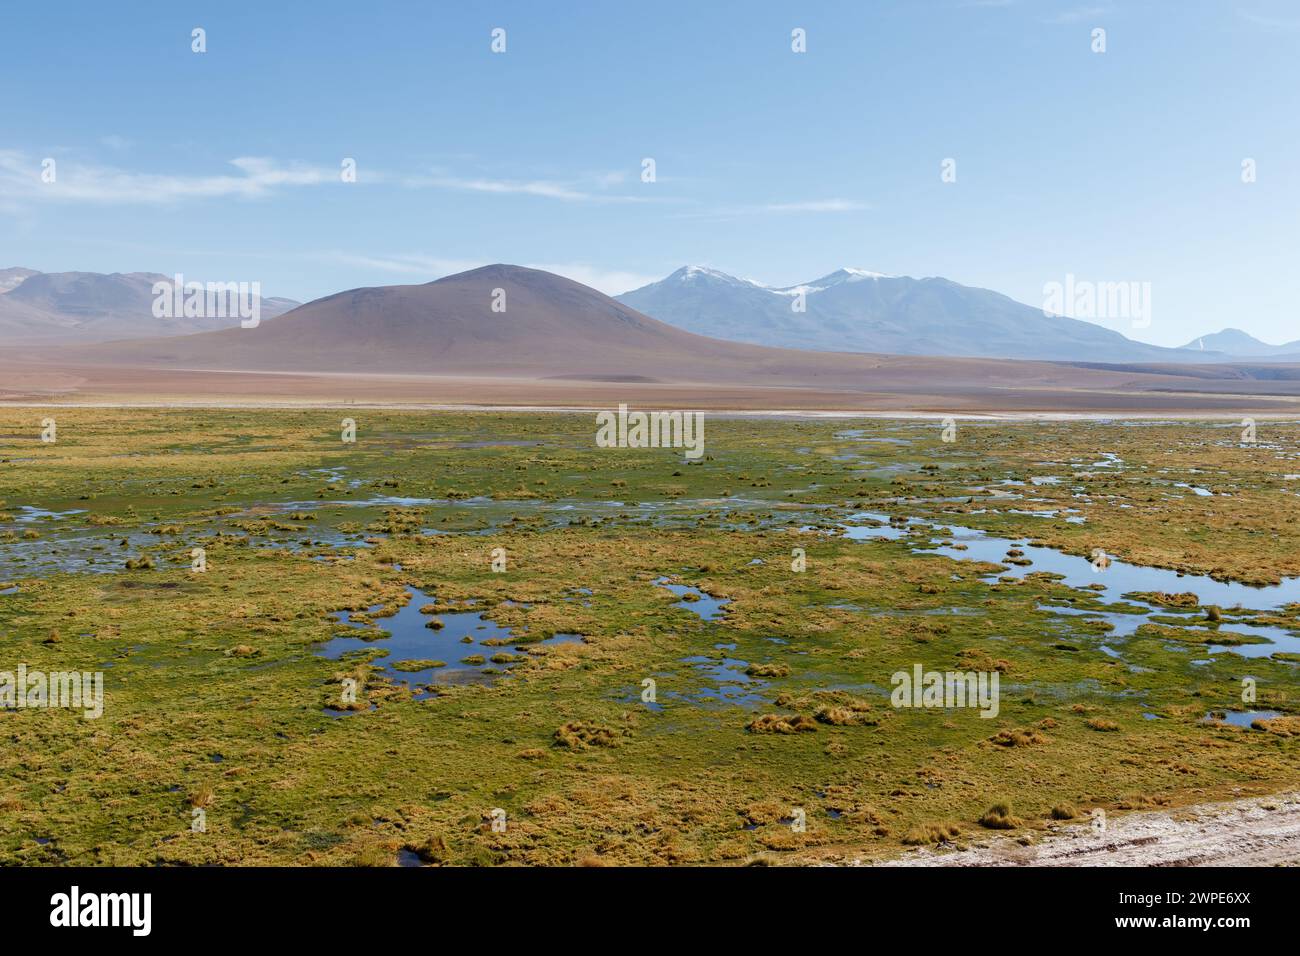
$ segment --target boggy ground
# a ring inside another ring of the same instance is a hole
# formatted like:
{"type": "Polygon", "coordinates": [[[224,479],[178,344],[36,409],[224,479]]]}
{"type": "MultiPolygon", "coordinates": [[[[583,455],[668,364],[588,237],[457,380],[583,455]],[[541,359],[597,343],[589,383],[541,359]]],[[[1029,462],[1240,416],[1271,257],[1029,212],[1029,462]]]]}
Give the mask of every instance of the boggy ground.
{"type": "Polygon", "coordinates": [[[341,413],[280,411],[2,410],[0,414],[0,669],[103,670],[107,700],[100,720],[63,710],[0,710],[0,862],[89,864],[742,863],[886,858],[911,845],[960,845],[996,828],[1032,840],[1051,820],[1283,791],[1300,780],[1300,676],[1287,650],[1245,656],[1232,625],[1300,636],[1300,605],[1271,598],[1238,610],[1145,594],[1168,612],[1119,641],[1101,614],[1142,610],[1014,563],[978,563],[936,552],[931,532],[855,541],[841,534],[863,511],[984,530],[1022,542],[1261,585],[1300,574],[1300,425],[1261,421],[1254,444],[1224,423],[959,424],[950,443],[935,422],[707,419],[705,459],[689,464],[677,451],[596,449],[592,415],[356,411],[357,442],[340,441],[341,413]],[[474,609],[515,634],[470,676],[409,684],[384,676],[386,620],[409,599],[418,587],[430,621],[474,609]],[[989,720],[974,709],[894,709],[890,675],[918,664],[926,669],[999,672],[1000,712],[989,720]],[[318,652],[334,635],[375,637],[336,661],[318,652]],[[57,443],[41,443],[41,419],[57,418],[57,443]],[[194,547],[206,550],[207,572],[189,570],[194,547]],[[1257,701],[1241,703],[1246,677],[1255,679],[1257,701]],[[206,832],[191,831],[194,808],[206,811],[206,832]],[[654,582],[695,587],[686,599],[654,582]],[[546,642],[554,634],[582,634],[582,642],[546,642]]]}

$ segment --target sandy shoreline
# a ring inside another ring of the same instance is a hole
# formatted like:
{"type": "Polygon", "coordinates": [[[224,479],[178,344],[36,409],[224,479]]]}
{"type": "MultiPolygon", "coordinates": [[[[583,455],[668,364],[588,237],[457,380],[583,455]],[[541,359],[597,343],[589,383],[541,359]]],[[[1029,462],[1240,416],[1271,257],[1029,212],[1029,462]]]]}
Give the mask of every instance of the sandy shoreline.
{"type": "MultiPolygon", "coordinates": [[[[968,867],[989,866],[1255,866],[1300,865],[1300,791],[1220,803],[1210,803],[1170,810],[1132,812],[1110,817],[1100,832],[1087,822],[1058,825],[1032,845],[1023,847],[1013,836],[997,836],[965,850],[918,849],[875,865],[968,867]]],[[[853,861],[848,865],[872,865],[865,861],[853,861]]]]}

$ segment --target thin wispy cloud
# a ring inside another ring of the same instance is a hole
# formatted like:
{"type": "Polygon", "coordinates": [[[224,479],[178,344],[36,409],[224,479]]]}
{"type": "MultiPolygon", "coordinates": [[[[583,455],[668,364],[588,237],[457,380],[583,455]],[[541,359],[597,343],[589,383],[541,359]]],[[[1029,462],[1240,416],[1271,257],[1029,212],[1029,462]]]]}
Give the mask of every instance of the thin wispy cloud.
{"type": "Polygon", "coordinates": [[[762,215],[807,214],[835,214],[869,210],[870,204],[860,201],[841,198],[791,201],[776,201],[763,203],[720,206],[709,209],[681,214],[681,218],[698,218],[715,219],[762,215]]]}
{"type": "MultiPolygon", "coordinates": [[[[451,258],[420,254],[399,254],[387,256],[361,255],[335,251],[321,256],[337,263],[387,275],[408,277],[424,282],[493,264],[492,260],[451,258]]],[[[662,277],[630,271],[605,269],[585,263],[530,262],[516,264],[561,275],[610,295],[616,295],[651,283],[662,277]]]]}
{"type": "Polygon", "coordinates": [[[430,280],[485,265],[486,261],[448,258],[416,254],[400,254],[385,256],[377,256],[340,252],[328,252],[320,256],[339,264],[393,274],[420,277],[430,280]]]}
{"type": "Polygon", "coordinates": [[[596,289],[609,295],[617,295],[651,283],[661,278],[631,271],[611,270],[588,265],[584,263],[532,263],[527,266],[558,274],[596,289]]]}
{"type": "Polygon", "coordinates": [[[621,173],[604,173],[591,178],[588,182],[535,179],[510,179],[479,177],[466,177],[436,173],[428,176],[405,177],[401,180],[403,184],[412,187],[430,187],[451,190],[503,195],[523,195],[547,198],[569,202],[642,203],[667,201],[667,197],[607,193],[599,190],[622,183],[627,177],[621,173]]]}
{"type": "MultiPolygon", "coordinates": [[[[164,174],[132,171],[115,166],[57,157],[52,182],[44,178],[44,158],[11,150],[0,150],[0,201],[75,201],[104,204],[161,203],[214,198],[260,198],[283,188],[341,184],[341,166],[287,162],[265,157],[238,157],[225,164],[234,171],[207,175],[164,174]]],[[[567,202],[620,203],[682,202],[670,197],[609,192],[629,179],[625,172],[601,172],[570,181],[537,178],[519,179],[459,175],[445,171],[408,175],[360,165],[355,181],[370,184],[389,183],[409,189],[436,189],[507,196],[531,196],[567,202]]],[[[127,141],[106,136],[102,143],[117,150],[127,147],[127,141]]]]}
{"type": "Polygon", "coordinates": [[[14,202],[81,202],[99,204],[162,204],[186,200],[235,197],[252,198],[265,196],[280,187],[313,185],[340,181],[339,169],[299,164],[283,164],[267,158],[241,157],[228,162],[234,173],[212,175],[187,175],[144,173],[57,157],[49,175],[44,160],[10,150],[0,151],[0,198],[14,202]]]}
{"type": "Polygon", "coordinates": [[[1280,17],[1257,13],[1253,11],[1237,8],[1238,15],[1249,22],[1265,27],[1291,30],[1300,29],[1300,17],[1280,17]]]}
{"type": "Polygon", "coordinates": [[[570,201],[584,201],[593,198],[592,194],[579,191],[561,183],[540,180],[526,181],[498,180],[478,178],[432,177],[424,180],[409,180],[410,185],[429,185],[446,189],[507,195],[528,195],[570,201]]]}
{"type": "Polygon", "coordinates": [[[789,212],[847,212],[864,210],[870,207],[866,204],[861,202],[836,198],[832,199],[796,202],[770,203],[755,207],[755,211],[780,213],[789,212]]]}
{"type": "Polygon", "coordinates": [[[1038,22],[1050,24],[1076,24],[1111,12],[1112,8],[1107,5],[1092,5],[1071,7],[1053,12],[1043,10],[1041,0],[956,0],[954,7],[960,9],[990,10],[1016,8],[1031,14],[1038,14],[1038,22]]]}
{"type": "Polygon", "coordinates": [[[1109,13],[1111,8],[1106,6],[1084,6],[1061,11],[1045,19],[1046,23],[1061,24],[1074,24],[1093,19],[1099,16],[1109,13]]]}

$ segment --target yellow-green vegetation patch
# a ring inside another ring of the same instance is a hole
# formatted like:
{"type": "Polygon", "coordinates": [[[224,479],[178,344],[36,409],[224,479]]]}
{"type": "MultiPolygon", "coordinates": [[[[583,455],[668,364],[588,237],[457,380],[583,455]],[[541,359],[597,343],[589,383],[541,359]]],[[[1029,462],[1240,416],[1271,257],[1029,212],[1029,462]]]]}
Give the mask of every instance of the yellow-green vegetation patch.
{"type": "Polygon", "coordinates": [[[1057,820],[1288,788],[1300,775],[1298,655],[1243,630],[1250,624],[1297,634],[1297,604],[1208,608],[1176,589],[1108,596],[1020,566],[964,560],[907,519],[987,531],[1030,560],[1036,547],[1266,586],[1300,574],[1300,525],[1283,469],[1295,472],[1300,425],[1260,422],[1261,443],[1245,446],[1215,423],[962,424],[951,444],[931,422],[711,419],[705,456],[689,464],[673,449],[596,449],[591,415],[347,410],[359,423],[356,444],[340,442],[339,413],[321,410],[0,409],[0,460],[0,478],[0,669],[103,673],[104,715],[92,720],[69,708],[0,708],[0,863],[391,865],[404,850],[428,864],[691,864],[886,856],[1011,825],[1028,834],[1057,820]],[[892,706],[892,678],[919,665],[928,673],[998,675],[997,713],[968,706],[892,706]],[[429,651],[393,659],[410,587],[428,596],[409,610],[429,651]],[[1203,717],[1248,707],[1269,714],[1241,727],[1203,717]],[[365,642],[333,660],[321,648],[338,635],[365,642]],[[39,421],[56,414],[59,442],[41,444],[39,421]],[[654,583],[662,578],[708,597],[686,601],[654,583]],[[1178,482],[1212,486],[1213,498],[1171,492],[1178,482]],[[851,541],[845,523],[882,535],[851,541]],[[432,670],[413,687],[393,676],[432,670]],[[54,514],[20,522],[28,507],[54,514]]]}

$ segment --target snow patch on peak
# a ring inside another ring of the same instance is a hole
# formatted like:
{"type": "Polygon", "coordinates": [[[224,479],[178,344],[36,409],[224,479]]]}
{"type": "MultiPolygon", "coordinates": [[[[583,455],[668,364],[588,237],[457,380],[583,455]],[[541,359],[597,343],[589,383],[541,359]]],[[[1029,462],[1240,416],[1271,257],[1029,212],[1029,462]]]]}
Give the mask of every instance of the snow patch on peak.
{"type": "Polygon", "coordinates": [[[825,287],[809,285],[799,285],[785,288],[771,288],[768,290],[778,295],[795,297],[800,294],[807,294],[819,291],[825,287]]]}
{"type": "Polygon", "coordinates": [[[689,265],[680,269],[672,276],[684,281],[696,280],[701,278],[724,282],[736,285],[746,285],[765,288],[762,284],[746,278],[737,277],[708,267],[696,265],[689,265]]]}
{"type": "Polygon", "coordinates": [[[789,296],[819,292],[845,283],[869,280],[891,279],[897,277],[887,274],[849,267],[845,267],[820,278],[800,285],[770,290],[779,294],[789,296]]]}
{"type": "Polygon", "coordinates": [[[775,287],[752,279],[734,276],[706,266],[698,265],[686,265],[670,275],[667,279],[677,282],[712,281],[762,290],[776,295],[787,296],[806,295],[842,284],[861,281],[898,278],[893,275],[851,267],[845,267],[815,280],[788,287],[775,287]]]}

